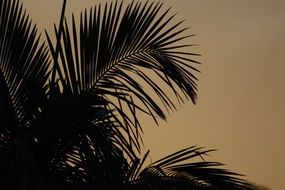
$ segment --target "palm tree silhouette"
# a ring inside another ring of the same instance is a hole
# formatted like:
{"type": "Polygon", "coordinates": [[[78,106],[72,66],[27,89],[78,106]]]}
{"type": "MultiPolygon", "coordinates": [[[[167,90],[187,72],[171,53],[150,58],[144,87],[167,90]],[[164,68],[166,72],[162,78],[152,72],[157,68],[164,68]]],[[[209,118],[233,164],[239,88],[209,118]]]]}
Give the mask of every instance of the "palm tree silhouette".
{"type": "Polygon", "coordinates": [[[174,99],[170,97],[162,86],[157,84],[155,80],[158,79],[171,90],[177,99],[182,102],[189,99],[196,103],[196,78],[193,73],[199,71],[192,65],[198,63],[191,58],[197,54],[182,51],[189,45],[182,42],[190,36],[183,35],[186,29],[180,27],[181,23],[170,25],[173,17],[168,17],[168,10],[159,15],[162,3],[131,3],[125,8],[118,2],[107,4],[103,7],[99,5],[81,14],[79,25],[73,15],[70,24],[64,16],[66,0],[64,0],[59,27],[55,27],[55,44],[46,31],[48,47],[45,43],[41,44],[37,31],[24,10],[17,0],[1,0],[0,5],[0,150],[0,189],[48,189],[52,190],[69,189],[124,189],[128,190],[193,189],[251,189],[249,185],[235,173],[217,167],[223,165],[216,162],[205,162],[202,157],[212,151],[197,147],[190,147],[176,152],[147,166],[146,162],[149,152],[142,156],[142,128],[137,115],[143,113],[149,115],[156,123],[158,118],[165,120],[167,111],[175,109],[174,99]],[[201,157],[201,162],[189,162],[190,158],[201,157]]]}

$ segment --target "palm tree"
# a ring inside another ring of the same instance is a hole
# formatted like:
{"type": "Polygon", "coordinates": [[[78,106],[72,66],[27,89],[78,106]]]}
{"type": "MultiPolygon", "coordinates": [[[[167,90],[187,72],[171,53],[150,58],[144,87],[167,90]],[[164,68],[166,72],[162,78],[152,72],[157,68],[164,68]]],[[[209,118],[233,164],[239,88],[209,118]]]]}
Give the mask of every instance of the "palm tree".
{"type": "Polygon", "coordinates": [[[64,0],[59,27],[55,27],[56,43],[52,42],[50,35],[46,32],[48,46],[40,43],[40,38],[37,34],[36,26],[32,24],[26,13],[17,0],[1,0],[0,5],[0,155],[0,189],[7,189],[124,189],[143,189],[147,190],[172,189],[252,189],[245,181],[238,178],[238,174],[219,168],[220,163],[203,161],[191,163],[189,159],[206,155],[210,151],[197,147],[190,147],[172,154],[145,167],[148,153],[141,158],[142,130],[137,114],[148,114],[156,123],[158,118],[166,120],[166,111],[175,110],[175,102],[162,86],[167,86],[181,103],[189,99],[196,103],[196,78],[193,73],[199,71],[192,65],[198,63],[191,58],[198,55],[182,51],[189,45],[182,42],[190,36],[185,35],[186,28],[181,28],[181,23],[170,25],[173,17],[168,17],[168,10],[159,15],[162,3],[131,3],[125,8],[118,2],[107,4],[102,9],[100,5],[82,13],[79,22],[73,16],[70,23],[64,16],[66,0],[64,0]],[[165,85],[157,85],[156,79],[160,80],[165,85]]]}

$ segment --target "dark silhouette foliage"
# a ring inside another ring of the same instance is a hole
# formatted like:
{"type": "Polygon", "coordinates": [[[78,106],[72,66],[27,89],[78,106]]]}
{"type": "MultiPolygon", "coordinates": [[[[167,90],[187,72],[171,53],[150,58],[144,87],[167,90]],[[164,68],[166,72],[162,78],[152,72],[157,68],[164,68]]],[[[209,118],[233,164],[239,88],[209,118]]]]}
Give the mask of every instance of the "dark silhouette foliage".
{"type": "Polygon", "coordinates": [[[47,43],[42,44],[36,28],[18,0],[1,0],[0,5],[0,190],[22,189],[55,190],[67,189],[71,190],[80,189],[156,190],[223,189],[233,189],[242,190],[251,188],[238,174],[219,168],[223,164],[215,162],[189,162],[191,158],[202,157],[212,150],[195,147],[191,147],[178,151],[147,166],[146,162],[149,151],[141,157],[142,129],[137,114],[148,114],[155,122],[159,118],[166,120],[166,111],[175,110],[175,102],[162,86],[156,83],[154,76],[171,89],[176,98],[181,101],[190,100],[195,103],[197,98],[195,73],[199,71],[194,66],[197,62],[191,58],[198,54],[186,52],[184,48],[192,45],[184,44],[184,39],[192,36],[185,35],[186,28],[181,27],[181,23],[171,24],[174,16],[168,16],[169,10],[158,14],[161,10],[162,3],[131,3],[126,8],[118,1],[86,10],[81,14],[79,22],[73,17],[69,22],[64,13],[67,0],[64,0],[59,26],[55,28],[55,43],[46,31],[47,43]]]}

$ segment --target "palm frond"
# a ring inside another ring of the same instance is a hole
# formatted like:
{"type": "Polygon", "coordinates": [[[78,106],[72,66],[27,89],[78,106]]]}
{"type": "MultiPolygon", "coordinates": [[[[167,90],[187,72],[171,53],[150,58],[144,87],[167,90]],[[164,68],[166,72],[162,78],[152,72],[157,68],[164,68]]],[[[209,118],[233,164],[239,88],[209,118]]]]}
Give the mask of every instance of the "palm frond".
{"type": "Polygon", "coordinates": [[[27,129],[36,117],[40,114],[42,102],[45,102],[45,88],[49,75],[49,64],[47,48],[43,45],[40,45],[39,38],[37,31],[36,26],[31,23],[29,17],[23,9],[18,0],[4,0],[0,2],[0,85],[1,89],[0,96],[1,106],[0,110],[1,130],[8,130],[11,136],[23,136],[27,131],[27,129]]]}
{"type": "MultiPolygon", "coordinates": [[[[194,162],[190,163],[189,160],[197,157],[203,159],[203,156],[207,155],[207,153],[214,150],[203,150],[203,148],[193,146],[188,148],[178,151],[159,160],[153,163],[144,169],[139,172],[140,173],[136,172],[135,178],[131,178],[129,184],[127,182],[127,186],[131,189],[143,189],[148,190],[167,189],[171,190],[172,189],[202,189],[225,190],[229,189],[240,190],[251,190],[252,186],[244,180],[240,178],[242,175],[226,170],[218,167],[223,166],[223,164],[216,162],[210,162],[206,161],[200,162],[194,162]]],[[[144,157],[140,165],[145,159],[144,157]]],[[[133,168],[131,171],[135,171],[133,168]]]]}
{"type": "Polygon", "coordinates": [[[250,190],[251,188],[250,184],[240,178],[242,175],[230,171],[225,169],[217,168],[222,166],[224,165],[218,162],[197,162],[195,163],[187,164],[183,164],[174,166],[167,168],[172,171],[181,173],[186,173],[187,175],[195,177],[197,180],[202,182],[217,189],[227,189],[246,190],[250,190]]]}
{"type": "Polygon", "coordinates": [[[168,10],[159,16],[162,4],[158,3],[132,3],[124,9],[123,4],[116,1],[115,3],[106,4],[104,8],[99,5],[81,14],[80,23],[78,27],[73,16],[71,28],[66,20],[62,32],[63,38],[58,49],[60,57],[60,68],[57,69],[58,78],[61,86],[76,94],[80,94],[86,92],[101,91],[102,97],[110,102],[110,109],[115,109],[117,120],[126,123],[125,127],[121,126],[132,142],[136,142],[136,147],[139,147],[139,131],[142,130],[137,119],[137,110],[151,115],[155,121],[158,117],[165,119],[165,112],[160,103],[164,105],[166,109],[175,109],[175,104],[172,99],[167,94],[164,88],[156,84],[155,80],[152,76],[156,75],[167,86],[172,89],[177,98],[183,100],[182,94],[196,102],[196,78],[192,72],[198,71],[190,63],[198,63],[190,58],[197,54],[184,52],[183,49],[186,45],[180,43],[181,39],[189,37],[183,34],[186,29],[184,28],[179,29],[181,23],[175,24],[168,28],[173,17],[167,18],[168,10]],[[160,102],[154,100],[150,93],[154,92],[157,96],[160,102]],[[120,104],[113,104],[116,99],[120,104]],[[145,89],[151,89],[151,92],[145,89]]]}

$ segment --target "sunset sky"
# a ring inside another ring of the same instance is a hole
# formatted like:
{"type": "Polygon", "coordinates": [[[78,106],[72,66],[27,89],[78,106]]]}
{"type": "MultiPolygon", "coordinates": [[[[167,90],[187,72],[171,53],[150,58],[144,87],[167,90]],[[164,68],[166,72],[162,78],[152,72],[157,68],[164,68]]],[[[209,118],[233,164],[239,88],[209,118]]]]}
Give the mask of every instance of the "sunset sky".
{"type": "MultiPolygon", "coordinates": [[[[204,146],[210,149],[217,148],[218,152],[213,152],[207,160],[215,160],[225,163],[227,168],[239,173],[245,174],[248,180],[268,187],[273,190],[283,190],[285,186],[285,82],[285,0],[280,0],[161,0],[166,8],[172,6],[172,13],[178,13],[175,19],[184,20],[184,26],[191,28],[186,32],[198,34],[189,41],[200,45],[188,51],[203,54],[195,59],[203,63],[198,67],[202,72],[198,74],[199,82],[199,102],[194,106],[190,101],[178,108],[178,111],[170,114],[167,123],[161,121],[159,128],[152,122],[145,119],[142,123],[145,128],[145,150],[150,149],[153,161],[177,150],[191,145],[204,146]]],[[[44,28],[53,33],[53,22],[58,23],[61,6],[61,0],[21,0],[34,23],[38,24],[39,31],[43,33],[44,28]]],[[[78,15],[84,9],[104,1],[100,0],[68,0],[66,16],[70,18],[71,13],[74,12],[78,15]]],[[[126,4],[131,1],[125,1],[126,4]]]]}

